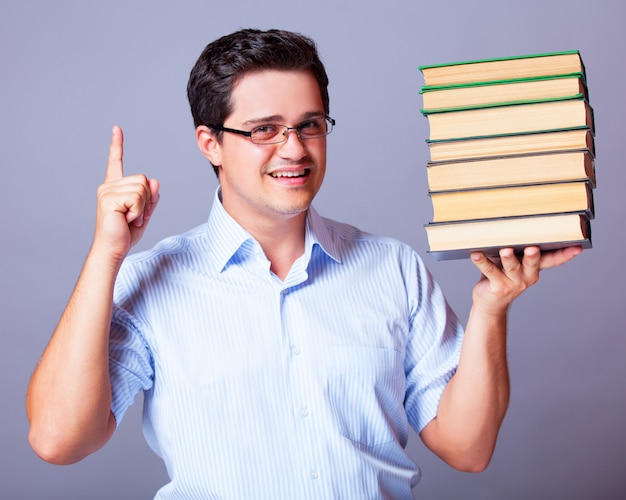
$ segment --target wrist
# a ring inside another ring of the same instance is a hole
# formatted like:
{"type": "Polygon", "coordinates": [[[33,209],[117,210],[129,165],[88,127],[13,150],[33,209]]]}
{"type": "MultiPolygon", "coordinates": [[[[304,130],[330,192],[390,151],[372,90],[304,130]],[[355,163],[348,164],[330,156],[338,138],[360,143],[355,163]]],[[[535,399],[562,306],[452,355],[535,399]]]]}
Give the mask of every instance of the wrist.
{"type": "Polygon", "coordinates": [[[497,320],[503,319],[506,320],[508,313],[509,308],[509,304],[484,304],[479,301],[474,301],[473,307],[476,311],[485,316],[493,318],[497,320]]]}
{"type": "Polygon", "coordinates": [[[114,273],[116,275],[120,268],[127,254],[113,251],[109,247],[100,245],[94,242],[91,247],[86,258],[85,267],[97,269],[101,271],[114,273]]]}

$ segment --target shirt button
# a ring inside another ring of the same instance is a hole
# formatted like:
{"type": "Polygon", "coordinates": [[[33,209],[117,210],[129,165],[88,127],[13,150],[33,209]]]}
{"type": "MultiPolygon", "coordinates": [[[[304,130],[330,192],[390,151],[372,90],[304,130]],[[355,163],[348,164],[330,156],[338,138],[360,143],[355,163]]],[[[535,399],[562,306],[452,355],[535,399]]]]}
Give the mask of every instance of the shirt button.
{"type": "Polygon", "coordinates": [[[299,355],[301,352],[299,347],[295,346],[292,349],[292,353],[295,355],[299,355]]]}
{"type": "Polygon", "coordinates": [[[309,411],[307,407],[303,407],[300,409],[300,413],[302,417],[307,417],[309,415],[309,411]]]}
{"type": "Polygon", "coordinates": [[[319,475],[318,471],[314,469],[312,471],[311,469],[310,475],[312,479],[318,479],[319,475]]]}

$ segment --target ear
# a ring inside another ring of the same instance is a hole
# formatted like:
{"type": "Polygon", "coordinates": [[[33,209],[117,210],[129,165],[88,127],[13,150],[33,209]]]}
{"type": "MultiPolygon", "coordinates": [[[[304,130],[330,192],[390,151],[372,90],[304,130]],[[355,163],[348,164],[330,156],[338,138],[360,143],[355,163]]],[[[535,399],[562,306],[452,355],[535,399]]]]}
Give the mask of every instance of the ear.
{"type": "Polygon", "coordinates": [[[202,154],[215,166],[221,166],[222,162],[221,146],[218,141],[216,134],[211,131],[207,126],[201,125],[196,128],[196,137],[198,146],[202,154]]]}

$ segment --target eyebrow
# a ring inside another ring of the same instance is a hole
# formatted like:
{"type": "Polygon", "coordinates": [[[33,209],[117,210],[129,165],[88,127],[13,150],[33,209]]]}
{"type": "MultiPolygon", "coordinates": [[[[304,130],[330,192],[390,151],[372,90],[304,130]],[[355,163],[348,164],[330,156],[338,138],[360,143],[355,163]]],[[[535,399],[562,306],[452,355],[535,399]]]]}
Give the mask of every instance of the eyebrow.
{"type": "MultiPolygon", "coordinates": [[[[276,124],[284,124],[285,118],[281,115],[271,115],[262,117],[250,119],[242,123],[242,126],[255,126],[255,125],[271,123],[276,124]]],[[[322,111],[309,111],[303,115],[298,123],[305,121],[312,118],[322,118],[326,116],[326,113],[322,111]]]]}

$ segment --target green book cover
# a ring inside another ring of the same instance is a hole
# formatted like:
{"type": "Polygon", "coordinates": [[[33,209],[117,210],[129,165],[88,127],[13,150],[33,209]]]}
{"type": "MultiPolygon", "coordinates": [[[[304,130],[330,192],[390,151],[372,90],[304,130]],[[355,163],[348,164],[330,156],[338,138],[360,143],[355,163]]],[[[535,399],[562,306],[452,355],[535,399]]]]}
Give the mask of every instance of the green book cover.
{"type": "Polygon", "coordinates": [[[580,56],[580,52],[577,50],[570,50],[564,51],[542,53],[525,55],[502,57],[491,58],[461,61],[428,65],[422,65],[417,68],[423,72],[424,69],[437,68],[449,66],[455,66],[482,63],[495,62],[511,60],[547,57],[560,55],[577,54],[580,56]]]}

